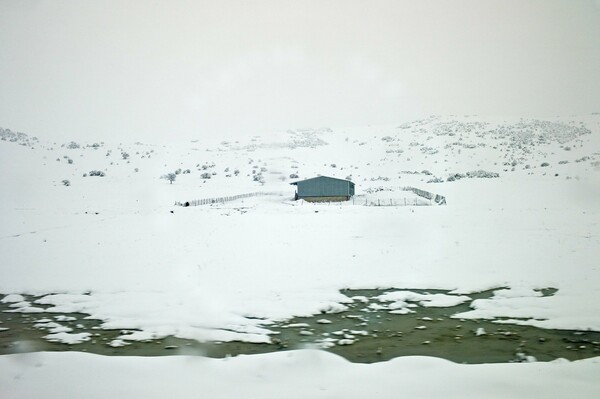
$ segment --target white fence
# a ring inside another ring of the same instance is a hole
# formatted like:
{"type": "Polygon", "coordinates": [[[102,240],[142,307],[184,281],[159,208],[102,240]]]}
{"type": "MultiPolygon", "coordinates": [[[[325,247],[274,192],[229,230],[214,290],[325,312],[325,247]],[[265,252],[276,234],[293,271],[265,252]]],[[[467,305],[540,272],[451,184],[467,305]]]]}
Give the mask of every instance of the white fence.
{"type": "MultiPolygon", "coordinates": [[[[419,197],[406,198],[406,197],[387,198],[380,196],[359,195],[352,197],[349,201],[337,202],[325,202],[320,204],[353,205],[372,206],[415,206],[446,205],[446,197],[413,187],[408,186],[400,188],[404,191],[411,191],[419,197]]],[[[183,207],[216,204],[222,204],[240,199],[259,196],[278,195],[283,194],[278,192],[255,192],[229,196],[205,198],[182,202],[177,201],[174,205],[183,207]]]]}
{"type": "Polygon", "coordinates": [[[407,186],[402,188],[405,191],[410,191],[416,194],[421,197],[425,198],[431,201],[432,199],[436,204],[441,205],[446,205],[446,199],[443,195],[436,194],[423,190],[413,187],[407,186]]]}
{"type": "Polygon", "coordinates": [[[362,194],[354,196],[347,201],[334,201],[310,202],[302,200],[297,201],[301,206],[305,203],[318,206],[320,205],[351,206],[370,206],[385,207],[414,206],[430,206],[435,204],[430,200],[416,196],[406,197],[386,197],[362,194]]]}
{"type": "Polygon", "coordinates": [[[260,196],[273,195],[277,195],[280,193],[270,192],[255,192],[251,193],[248,193],[230,196],[218,197],[214,197],[194,200],[182,202],[176,201],[175,204],[177,206],[181,206],[185,207],[192,206],[196,206],[212,204],[223,204],[226,202],[234,201],[239,199],[260,196]]]}
{"type": "Polygon", "coordinates": [[[427,206],[432,205],[430,200],[426,201],[422,199],[415,197],[408,198],[404,197],[387,198],[383,197],[369,197],[368,195],[355,197],[351,200],[353,205],[372,206],[395,206],[393,207],[402,206],[427,206]]]}

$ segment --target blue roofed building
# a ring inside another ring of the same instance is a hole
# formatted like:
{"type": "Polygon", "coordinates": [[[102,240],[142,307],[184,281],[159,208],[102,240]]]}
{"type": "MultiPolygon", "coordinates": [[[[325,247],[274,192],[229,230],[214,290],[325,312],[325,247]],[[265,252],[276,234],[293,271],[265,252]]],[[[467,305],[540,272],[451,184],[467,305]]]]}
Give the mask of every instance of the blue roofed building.
{"type": "Polygon", "coordinates": [[[289,184],[297,186],[295,197],[296,200],[301,199],[311,202],[345,201],[349,200],[355,193],[355,185],[352,181],[324,176],[317,177],[291,183],[289,184]]]}

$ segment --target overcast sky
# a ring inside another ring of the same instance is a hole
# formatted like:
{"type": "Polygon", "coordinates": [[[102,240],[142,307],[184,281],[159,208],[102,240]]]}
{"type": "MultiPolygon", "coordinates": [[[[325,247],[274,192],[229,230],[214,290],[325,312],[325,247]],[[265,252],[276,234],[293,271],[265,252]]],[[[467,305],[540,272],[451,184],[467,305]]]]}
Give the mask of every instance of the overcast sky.
{"type": "Polygon", "coordinates": [[[600,0],[402,1],[300,1],[271,0],[259,1],[129,1],[125,0],[65,1],[0,0],[0,126],[35,135],[63,139],[163,139],[169,137],[184,139],[243,132],[248,134],[295,127],[350,126],[394,123],[428,114],[532,115],[564,115],[600,112],[600,0]]]}

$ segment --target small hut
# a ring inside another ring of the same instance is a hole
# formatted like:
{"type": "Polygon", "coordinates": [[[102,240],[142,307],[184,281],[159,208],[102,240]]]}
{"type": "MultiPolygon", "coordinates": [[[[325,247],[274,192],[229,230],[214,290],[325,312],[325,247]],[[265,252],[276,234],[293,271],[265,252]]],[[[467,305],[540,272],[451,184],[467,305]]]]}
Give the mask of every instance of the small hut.
{"type": "Polygon", "coordinates": [[[349,200],[355,194],[355,185],[352,181],[324,176],[317,177],[291,183],[289,184],[297,186],[295,198],[296,200],[301,199],[311,202],[345,201],[349,200]]]}

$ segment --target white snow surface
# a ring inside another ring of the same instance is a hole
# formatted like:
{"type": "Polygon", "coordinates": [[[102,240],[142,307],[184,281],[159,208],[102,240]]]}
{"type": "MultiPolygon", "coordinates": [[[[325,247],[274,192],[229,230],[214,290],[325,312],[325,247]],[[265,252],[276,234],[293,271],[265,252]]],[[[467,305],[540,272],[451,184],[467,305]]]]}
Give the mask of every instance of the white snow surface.
{"type": "MultiPolygon", "coordinates": [[[[150,143],[100,143],[97,150],[83,142],[78,149],[38,140],[0,141],[0,292],[4,302],[25,302],[19,294],[45,295],[15,312],[85,313],[104,321],[103,328],[141,330],[118,338],[123,341],[170,335],[201,340],[268,342],[268,324],[274,320],[344,310],[351,300],[338,291],[345,288],[449,289],[456,296],[493,288],[498,290],[492,298],[473,302],[474,309],[459,317],[516,317],[521,322],[552,328],[600,330],[600,271],[597,254],[600,243],[600,115],[543,120],[435,117],[398,126],[293,131],[207,146],[200,142],[157,145],[150,143]],[[293,202],[292,172],[302,179],[320,174],[341,178],[352,177],[359,195],[375,194],[384,204],[410,194],[402,187],[415,187],[446,196],[447,206],[365,206],[293,202]],[[175,202],[256,192],[282,193],[218,204],[184,208],[172,206],[175,202]],[[446,182],[447,177],[479,170],[501,175],[497,178],[466,178],[446,182]],[[180,168],[184,170],[172,185],[159,177],[180,168]],[[538,290],[551,287],[559,290],[546,298],[538,290]],[[107,176],[82,176],[99,169],[107,176]],[[444,183],[427,183],[435,177],[444,183]]],[[[571,389],[585,394],[599,387],[587,377],[598,372],[597,360],[560,364],[458,366],[437,359],[407,358],[370,366],[352,365],[326,354],[293,352],[221,361],[184,358],[147,359],[98,357],[74,353],[37,355],[44,367],[8,367],[12,374],[0,373],[3,383],[18,393],[55,382],[56,398],[87,371],[95,369],[104,377],[89,380],[86,391],[104,393],[112,389],[102,378],[124,378],[124,369],[136,369],[130,388],[148,389],[148,397],[159,396],[166,388],[153,389],[161,373],[184,390],[199,385],[197,367],[205,368],[207,392],[219,376],[234,377],[256,390],[267,389],[257,381],[281,381],[274,387],[299,387],[312,371],[304,366],[306,357],[328,369],[306,388],[313,398],[337,391],[355,397],[359,392],[329,381],[381,378],[381,389],[424,390],[432,396],[446,384],[416,384],[415,372],[445,379],[451,388],[447,397],[475,395],[481,380],[493,384],[500,372],[512,382],[493,386],[506,397],[556,396],[571,389]],[[454,377],[469,375],[477,379],[472,386],[456,383],[454,377]],[[266,367],[263,374],[242,372],[258,365],[266,367]],[[524,384],[529,377],[546,385],[524,384]],[[320,382],[334,391],[319,391],[320,382]],[[522,389],[506,395],[513,385],[522,389]]],[[[1,365],[19,364],[27,355],[0,356],[1,365]]],[[[223,384],[213,398],[236,389],[241,384],[223,384]]],[[[286,389],[286,396],[307,397],[306,390],[286,389]]]]}
{"type": "Polygon", "coordinates": [[[81,343],[90,340],[91,334],[86,332],[80,333],[72,333],[61,331],[62,332],[57,332],[46,335],[44,338],[52,342],[58,342],[71,345],[81,343]]]}
{"type": "Polygon", "coordinates": [[[11,294],[4,296],[0,301],[0,302],[5,303],[18,303],[25,302],[25,298],[21,295],[17,294],[11,294]]]}
{"type": "MultiPolygon", "coordinates": [[[[471,317],[510,316],[543,320],[544,327],[600,329],[599,283],[597,252],[599,246],[600,116],[548,121],[475,121],[468,118],[436,117],[400,126],[287,132],[245,143],[225,142],[207,149],[196,143],[164,145],[104,143],[97,150],[84,145],[74,149],[37,141],[28,146],[0,141],[0,161],[6,173],[0,175],[2,187],[0,239],[0,292],[7,294],[49,294],[37,304],[53,304],[52,312],[83,312],[105,321],[105,328],[138,328],[153,336],[176,335],[184,338],[265,341],[268,330],[258,327],[259,322],[345,309],[347,298],[337,291],[342,288],[441,288],[463,293],[509,286],[512,296],[477,302],[471,317]],[[353,176],[358,192],[390,193],[390,198],[404,195],[403,186],[416,186],[447,196],[448,206],[378,207],[298,203],[289,202],[294,190],[286,176],[294,171],[304,178],[324,174],[340,177],[353,176]],[[255,197],[223,204],[184,208],[171,206],[174,202],[258,191],[284,193],[280,196],[255,197]],[[431,175],[442,176],[478,169],[501,173],[501,177],[428,184],[431,175]],[[158,177],[175,168],[192,169],[192,173],[179,175],[173,185],[158,177]],[[554,297],[531,295],[533,288],[558,287],[554,297]],[[81,177],[91,170],[106,170],[106,177],[81,177]],[[251,171],[264,174],[264,185],[253,180],[251,171]],[[207,180],[199,177],[206,171],[217,173],[207,180]],[[64,177],[72,182],[68,187],[59,183],[64,177]],[[515,172],[503,163],[517,164],[515,172]],[[125,161],[121,152],[131,154],[125,161]]],[[[19,311],[40,311],[40,307],[30,306],[19,311]]]]}
{"type": "Polygon", "coordinates": [[[396,291],[392,292],[388,292],[375,298],[382,302],[392,302],[387,308],[394,309],[402,308],[408,306],[408,302],[418,302],[421,306],[430,307],[452,307],[470,300],[470,297],[463,295],[431,294],[423,294],[407,291],[396,291]]]}
{"type": "Polygon", "coordinates": [[[301,350],[262,355],[242,356],[220,360],[193,356],[145,357],[110,357],[74,352],[60,353],[48,352],[0,356],[0,387],[14,399],[35,398],[58,399],[120,397],[153,399],[169,397],[188,398],[202,396],[214,399],[242,397],[255,398],[333,398],[396,397],[443,398],[566,398],[575,395],[579,398],[595,398],[600,387],[600,361],[596,358],[571,362],[561,360],[545,363],[530,363],[463,365],[432,357],[401,357],[389,361],[367,365],[350,363],[334,354],[313,350],[301,350]]]}

